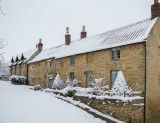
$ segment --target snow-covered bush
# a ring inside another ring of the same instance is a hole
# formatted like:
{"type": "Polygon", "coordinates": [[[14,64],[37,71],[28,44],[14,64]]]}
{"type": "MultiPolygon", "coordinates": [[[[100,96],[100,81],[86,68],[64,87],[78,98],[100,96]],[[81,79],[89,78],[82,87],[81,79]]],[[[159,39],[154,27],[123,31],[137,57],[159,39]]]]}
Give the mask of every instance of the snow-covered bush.
{"type": "Polygon", "coordinates": [[[26,84],[27,80],[28,79],[24,76],[22,76],[12,75],[11,78],[11,82],[15,84],[26,84]]]}
{"type": "Polygon", "coordinates": [[[42,89],[40,85],[34,85],[33,90],[41,90],[42,89]]]}
{"type": "Polygon", "coordinates": [[[66,85],[70,87],[78,87],[80,82],[82,81],[75,80],[77,79],[71,80],[69,80],[69,77],[66,82],[66,85]]]}
{"type": "Polygon", "coordinates": [[[94,86],[93,90],[93,94],[96,95],[100,95],[104,94],[104,91],[110,87],[107,85],[106,84],[106,80],[103,78],[98,78],[100,79],[95,79],[95,83],[93,83],[93,88],[94,86]]]}
{"type": "Polygon", "coordinates": [[[52,88],[52,89],[59,90],[63,89],[64,88],[64,84],[59,74],[57,74],[53,83],[52,88]]]}
{"type": "Polygon", "coordinates": [[[124,75],[122,71],[119,71],[116,79],[113,86],[111,92],[113,93],[111,95],[121,96],[125,96],[129,95],[132,91],[132,89],[131,89],[127,86],[126,79],[125,81],[124,75]]]}

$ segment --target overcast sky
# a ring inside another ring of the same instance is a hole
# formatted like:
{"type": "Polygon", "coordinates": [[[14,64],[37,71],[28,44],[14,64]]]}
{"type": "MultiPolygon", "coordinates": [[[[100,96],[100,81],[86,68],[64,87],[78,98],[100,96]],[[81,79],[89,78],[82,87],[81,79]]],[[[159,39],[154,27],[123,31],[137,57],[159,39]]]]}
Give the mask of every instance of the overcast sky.
{"type": "Polygon", "coordinates": [[[5,56],[9,58],[18,54],[34,48],[36,47],[36,43],[38,43],[39,38],[42,38],[43,43],[45,49],[51,47],[64,43],[65,28],[68,26],[70,28],[70,32],[72,40],[80,39],[80,32],[82,29],[82,25],[85,25],[88,36],[90,36],[123,26],[151,17],[151,12],[150,8],[154,1],[155,0],[1,0],[2,2],[1,4],[3,12],[7,15],[0,14],[0,39],[4,39],[8,44],[4,50],[6,52],[5,56]]]}

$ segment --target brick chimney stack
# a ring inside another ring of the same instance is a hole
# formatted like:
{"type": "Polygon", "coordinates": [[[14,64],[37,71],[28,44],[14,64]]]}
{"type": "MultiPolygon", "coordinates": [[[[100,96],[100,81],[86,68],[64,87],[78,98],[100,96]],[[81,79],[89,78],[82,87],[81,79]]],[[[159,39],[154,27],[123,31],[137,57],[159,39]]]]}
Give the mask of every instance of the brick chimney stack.
{"type": "Polygon", "coordinates": [[[87,32],[85,30],[85,26],[82,26],[81,37],[81,39],[86,37],[87,36],[87,32]]]}
{"type": "Polygon", "coordinates": [[[71,39],[71,35],[69,33],[69,27],[66,27],[66,32],[65,39],[65,43],[66,45],[70,45],[71,39]]]}
{"type": "Polygon", "coordinates": [[[152,18],[159,17],[160,17],[160,2],[159,4],[158,0],[154,0],[154,3],[151,7],[151,12],[152,18]]]}
{"type": "Polygon", "coordinates": [[[40,51],[42,51],[43,47],[42,39],[39,39],[39,41],[38,45],[35,46],[39,48],[37,49],[40,51]]]}

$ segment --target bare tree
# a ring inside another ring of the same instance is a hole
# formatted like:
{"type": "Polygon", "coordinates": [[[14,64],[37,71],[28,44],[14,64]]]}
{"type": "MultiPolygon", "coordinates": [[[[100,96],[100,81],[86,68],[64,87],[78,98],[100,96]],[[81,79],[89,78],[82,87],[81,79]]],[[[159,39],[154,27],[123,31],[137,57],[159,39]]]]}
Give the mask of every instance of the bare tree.
{"type": "Polygon", "coordinates": [[[2,50],[5,46],[4,41],[4,39],[0,39],[0,61],[4,60],[3,59],[3,56],[4,52],[2,52],[2,50]]]}
{"type": "Polygon", "coordinates": [[[7,15],[3,12],[2,5],[2,1],[0,0],[0,13],[3,15],[7,15]]]}
{"type": "Polygon", "coordinates": [[[9,75],[9,70],[8,63],[6,63],[5,58],[2,56],[6,53],[3,52],[3,48],[6,46],[4,40],[5,39],[0,39],[0,76],[3,75],[9,75]]]}

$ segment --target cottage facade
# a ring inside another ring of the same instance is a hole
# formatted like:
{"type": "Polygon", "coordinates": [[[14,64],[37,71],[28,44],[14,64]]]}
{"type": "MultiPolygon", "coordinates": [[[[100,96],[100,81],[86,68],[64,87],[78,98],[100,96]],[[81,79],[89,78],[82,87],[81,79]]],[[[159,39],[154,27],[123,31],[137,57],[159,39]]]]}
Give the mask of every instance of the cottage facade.
{"type": "Polygon", "coordinates": [[[24,76],[28,78],[28,64],[27,66],[28,61],[32,60],[32,59],[38,55],[42,50],[43,45],[41,41],[41,39],[40,39],[38,44],[36,45],[36,49],[31,50],[24,53],[22,53],[14,57],[12,57],[11,62],[9,66],[10,67],[10,71],[11,75],[24,76]]]}
{"type": "Polygon", "coordinates": [[[152,17],[133,24],[93,36],[87,38],[87,34],[84,25],[80,34],[80,39],[75,41],[71,41],[71,36],[69,33],[69,27],[66,28],[65,44],[48,49],[37,52],[29,58],[27,64],[18,64],[19,60],[16,60],[16,62],[12,62],[11,71],[12,75],[26,75],[28,78],[28,82],[30,85],[39,84],[45,88],[50,88],[55,77],[58,72],[61,76],[65,82],[68,78],[71,80],[76,79],[82,81],[80,84],[81,87],[91,87],[93,80],[99,78],[105,78],[106,84],[111,88],[114,82],[117,75],[118,71],[123,71],[125,78],[127,82],[128,86],[137,91],[142,91],[144,95],[145,104],[144,108],[145,112],[144,117],[146,123],[155,123],[160,121],[160,117],[158,117],[160,113],[160,67],[160,17],[160,3],[156,0],[154,1],[156,2],[152,5],[151,10],[152,17]]]}

